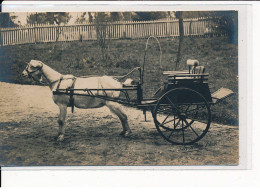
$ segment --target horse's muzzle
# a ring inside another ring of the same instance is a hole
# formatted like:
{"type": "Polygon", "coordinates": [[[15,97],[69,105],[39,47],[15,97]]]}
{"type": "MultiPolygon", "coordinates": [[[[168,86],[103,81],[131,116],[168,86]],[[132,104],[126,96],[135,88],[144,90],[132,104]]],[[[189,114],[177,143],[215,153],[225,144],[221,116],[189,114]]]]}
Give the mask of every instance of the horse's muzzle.
{"type": "Polygon", "coordinates": [[[28,74],[26,70],[25,69],[22,73],[22,76],[27,77],[28,77],[28,74]]]}

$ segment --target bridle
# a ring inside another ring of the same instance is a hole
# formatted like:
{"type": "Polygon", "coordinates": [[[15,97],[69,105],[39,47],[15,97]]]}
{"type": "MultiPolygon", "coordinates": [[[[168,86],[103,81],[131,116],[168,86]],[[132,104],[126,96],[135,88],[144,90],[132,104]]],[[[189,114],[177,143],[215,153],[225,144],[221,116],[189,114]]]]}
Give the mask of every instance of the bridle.
{"type": "MultiPolygon", "coordinates": [[[[31,78],[35,81],[43,85],[49,84],[50,85],[51,85],[61,80],[62,78],[62,77],[52,82],[48,83],[40,81],[39,79],[32,75],[38,71],[41,71],[43,67],[44,66],[39,66],[38,68],[33,71],[29,71],[29,64],[28,64],[25,69],[26,73],[27,71],[28,77],[29,78],[31,78]]],[[[41,75],[46,78],[44,74],[41,75]]]]}
{"type": "Polygon", "coordinates": [[[31,78],[35,81],[39,83],[44,84],[44,83],[39,80],[40,79],[34,78],[36,77],[32,75],[38,71],[41,71],[43,67],[43,66],[38,67],[37,69],[33,71],[29,71],[29,65],[27,65],[27,67],[25,69],[26,73],[27,71],[28,77],[29,78],[31,78]]]}

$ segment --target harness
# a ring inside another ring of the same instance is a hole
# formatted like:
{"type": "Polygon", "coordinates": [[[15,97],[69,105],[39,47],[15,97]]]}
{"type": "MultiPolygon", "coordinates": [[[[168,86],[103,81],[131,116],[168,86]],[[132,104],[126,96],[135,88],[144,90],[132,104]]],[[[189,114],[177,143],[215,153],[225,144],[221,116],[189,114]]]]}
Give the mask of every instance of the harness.
{"type": "MultiPolygon", "coordinates": [[[[57,82],[58,82],[58,84],[56,90],[56,91],[59,90],[62,80],[67,80],[71,79],[72,81],[72,82],[69,87],[65,88],[66,89],[66,93],[68,93],[70,97],[68,107],[71,107],[72,114],[74,111],[74,99],[73,94],[74,96],[74,90],[75,82],[77,78],[74,76],[70,77],[66,77],[66,74],[65,76],[61,75],[60,79],[54,81],[48,84],[50,84],[51,85],[57,82]]],[[[29,67],[27,66],[25,69],[25,70],[27,73],[29,78],[31,78],[35,81],[41,84],[43,84],[39,79],[35,78],[36,77],[32,75],[37,72],[42,70],[43,66],[40,66],[33,71],[29,71],[29,67]]]]}
{"type": "Polygon", "coordinates": [[[56,91],[59,90],[61,82],[64,80],[68,80],[71,79],[72,81],[72,82],[70,86],[66,88],[66,93],[69,93],[70,99],[69,98],[69,103],[68,107],[71,107],[72,114],[74,111],[74,89],[73,91],[75,84],[77,78],[73,76],[73,77],[68,78],[64,78],[62,75],[59,80],[56,81],[58,81],[58,85],[57,86],[56,91]]]}

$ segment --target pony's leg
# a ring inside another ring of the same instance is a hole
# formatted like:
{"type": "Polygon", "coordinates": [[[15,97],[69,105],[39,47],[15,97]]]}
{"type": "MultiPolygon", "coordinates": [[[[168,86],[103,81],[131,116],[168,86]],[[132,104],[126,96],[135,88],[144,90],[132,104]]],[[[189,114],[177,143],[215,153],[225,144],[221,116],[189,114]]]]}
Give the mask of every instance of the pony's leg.
{"type": "Polygon", "coordinates": [[[67,105],[61,104],[59,104],[60,114],[58,119],[59,129],[59,133],[57,139],[57,141],[62,141],[64,139],[65,131],[65,120],[67,112],[67,105]]]}
{"type": "Polygon", "coordinates": [[[123,129],[123,130],[120,134],[124,136],[126,136],[130,134],[131,132],[130,128],[128,123],[126,114],[122,112],[121,107],[118,103],[113,102],[109,101],[108,102],[107,100],[106,105],[110,110],[113,113],[118,116],[121,122],[123,129]]]}

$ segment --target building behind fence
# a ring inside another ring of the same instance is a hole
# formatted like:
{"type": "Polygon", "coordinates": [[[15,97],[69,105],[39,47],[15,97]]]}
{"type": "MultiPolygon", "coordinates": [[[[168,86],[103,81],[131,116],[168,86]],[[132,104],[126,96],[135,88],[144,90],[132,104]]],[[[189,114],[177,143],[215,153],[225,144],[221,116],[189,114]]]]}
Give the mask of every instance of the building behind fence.
{"type": "MultiPolygon", "coordinates": [[[[1,46],[22,44],[39,43],[57,42],[74,41],[93,40],[97,40],[97,28],[101,29],[104,31],[106,38],[115,39],[133,39],[148,38],[149,36],[164,37],[179,37],[179,25],[178,20],[174,19],[175,20],[147,21],[128,21],[98,24],[92,23],[69,25],[60,26],[54,25],[48,25],[42,24],[25,26],[21,27],[11,28],[4,28],[0,29],[1,37],[1,46]]],[[[207,18],[193,18],[191,19],[184,19],[183,23],[184,29],[184,36],[205,36],[210,35],[217,34],[215,27],[214,20],[207,18]]]]}

